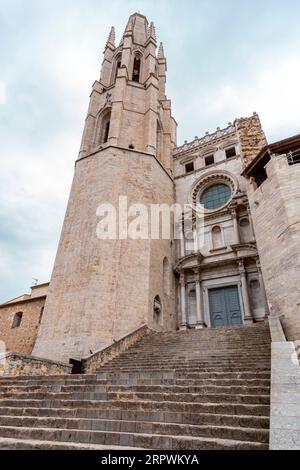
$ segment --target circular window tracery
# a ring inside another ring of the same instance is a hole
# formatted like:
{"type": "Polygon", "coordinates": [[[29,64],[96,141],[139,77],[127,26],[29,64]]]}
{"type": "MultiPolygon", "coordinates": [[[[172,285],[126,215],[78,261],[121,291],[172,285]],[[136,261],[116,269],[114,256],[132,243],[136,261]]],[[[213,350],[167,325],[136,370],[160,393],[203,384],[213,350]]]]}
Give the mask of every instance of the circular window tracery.
{"type": "Polygon", "coordinates": [[[237,192],[239,188],[238,179],[233,175],[226,171],[213,171],[203,175],[200,179],[196,181],[192,188],[189,198],[189,200],[195,210],[211,212],[220,210],[229,204],[229,203],[237,192]]]}
{"type": "Polygon", "coordinates": [[[230,187],[226,184],[222,183],[217,183],[219,184],[214,184],[206,188],[200,195],[200,204],[206,209],[210,210],[214,210],[218,209],[226,204],[231,198],[232,192],[230,187]]]}

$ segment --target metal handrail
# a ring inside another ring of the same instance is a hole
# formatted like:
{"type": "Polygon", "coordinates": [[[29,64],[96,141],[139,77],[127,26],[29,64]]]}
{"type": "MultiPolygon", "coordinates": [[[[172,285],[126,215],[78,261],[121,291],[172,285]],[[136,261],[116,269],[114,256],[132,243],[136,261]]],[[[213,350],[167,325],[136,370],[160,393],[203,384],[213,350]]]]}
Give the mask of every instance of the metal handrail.
{"type": "Polygon", "coordinates": [[[288,163],[289,165],[300,164],[300,149],[298,149],[294,151],[288,153],[287,156],[288,163]]]}

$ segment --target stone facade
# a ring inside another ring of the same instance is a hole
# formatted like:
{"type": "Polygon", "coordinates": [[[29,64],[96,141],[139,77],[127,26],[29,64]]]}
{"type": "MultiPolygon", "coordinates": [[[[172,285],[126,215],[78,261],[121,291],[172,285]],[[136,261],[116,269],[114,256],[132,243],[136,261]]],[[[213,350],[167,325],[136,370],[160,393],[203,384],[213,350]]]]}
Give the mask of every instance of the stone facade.
{"type": "Polygon", "coordinates": [[[43,312],[44,307],[49,284],[45,284],[37,286],[32,286],[30,295],[23,295],[4,304],[0,305],[0,340],[2,343],[1,352],[11,351],[28,354],[31,354],[33,348],[36,340],[37,333],[43,312]]]}
{"type": "Polygon", "coordinates": [[[174,154],[176,201],[182,204],[197,204],[204,190],[216,184],[224,184],[232,189],[228,202],[215,210],[209,210],[193,216],[190,224],[186,223],[183,229],[183,239],[178,246],[176,270],[179,276],[179,321],[181,328],[211,326],[210,297],[210,290],[231,287],[237,288],[243,323],[264,320],[268,312],[263,282],[247,194],[247,186],[245,178],[241,176],[245,160],[249,154],[244,129],[251,129],[258,146],[266,141],[256,113],[253,117],[239,119],[225,129],[219,129],[214,133],[185,144],[177,149],[174,154]]]}

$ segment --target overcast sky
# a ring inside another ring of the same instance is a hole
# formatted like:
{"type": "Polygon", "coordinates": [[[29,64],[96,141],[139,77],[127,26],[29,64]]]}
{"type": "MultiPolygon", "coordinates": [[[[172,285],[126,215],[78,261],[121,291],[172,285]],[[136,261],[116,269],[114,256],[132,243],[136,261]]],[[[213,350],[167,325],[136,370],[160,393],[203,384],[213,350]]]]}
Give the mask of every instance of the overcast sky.
{"type": "Polygon", "coordinates": [[[300,0],[294,0],[31,0],[0,0],[0,154],[1,160],[0,183],[0,302],[28,291],[34,277],[41,282],[49,281],[53,264],[78,150],[92,84],[99,76],[103,48],[111,26],[115,25],[118,41],[130,14],[138,10],[156,24],[158,38],[164,42],[168,63],[167,93],[173,104],[173,113],[178,123],[178,144],[223,126],[236,118],[258,112],[269,141],[277,140],[299,132],[300,114],[300,0]]]}

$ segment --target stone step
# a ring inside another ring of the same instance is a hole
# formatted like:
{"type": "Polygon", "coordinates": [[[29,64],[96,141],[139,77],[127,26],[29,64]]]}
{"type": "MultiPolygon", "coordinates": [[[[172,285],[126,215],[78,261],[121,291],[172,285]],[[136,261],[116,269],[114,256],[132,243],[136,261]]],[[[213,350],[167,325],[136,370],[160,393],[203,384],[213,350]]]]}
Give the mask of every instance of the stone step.
{"type": "MultiPolygon", "coordinates": [[[[267,345],[271,337],[267,337],[263,331],[259,334],[255,333],[251,334],[242,334],[240,335],[235,332],[235,334],[217,334],[214,332],[206,330],[203,335],[191,332],[183,333],[178,333],[168,338],[164,333],[156,335],[150,335],[140,341],[139,346],[140,344],[141,349],[149,347],[150,345],[159,346],[164,348],[178,344],[180,346],[191,345],[196,347],[200,347],[204,344],[228,345],[236,348],[243,345],[241,344],[246,340],[248,341],[248,345],[250,348],[252,344],[263,344],[267,345]]],[[[134,348],[138,347],[136,344],[134,348]]]]}
{"type": "Polygon", "coordinates": [[[116,361],[125,360],[130,360],[134,358],[137,361],[174,361],[179,359],[186,363],[192,363],[200,361],[215,360],[255,360],[255,361],[266,358],[270,359],[271,356],[270,351],[258,352],[256,350],[246,353],[241,351],[234,354],[227,351],[223,351],[218,354],[206,354],[203,352],[195,352],[189,357],[188,355],[170,354],[162,356],[161,355],[141,354],[124,353],[116,359],[116,361]]]}
{"type": "Polygon", "coordinates": [[[252,366],[248,364],[242,365],[231,363],[233,364],[228,363],[223,365],[215,364],[205,365],[199,364],[190,366],[166,364],[158,364],[152,363],[142,365],[140,364],[133,365],[129,363],[121,365],[117,364],[112,365],[108,364],[102,367],[100,371],[110,371],[114,370],[121,371],[129,371],[158,370],[163,370],[188,371],[192,372],[201,371],[207,372],[214,371],[225,371],[223,372],[232,371],[247,371],[266,370],[270,370],[270,363],[257,363],[252,366]]]}
{"type": "Polygon", "coordinates": [[[176,379],[185,380],[192,379],[196,380],[215,379],[227,379],[232,380],[237,379],[241,380],[246,379],[264,379],[270,380],[270,370],[266,371],[250,371],[244,372],[240,371],[236,372],[226,372],[222,373],[221,371],[207,372],[198,372],[194,373],[190,372],[160,371],[154,370],[156,371],[130,372],[115,372],[111,371],[97,373],[100,380],[105,380],[109,381],[114,380],[132,380],[130,381],[139,380],[172,380],[176,379]]]}
{"type": "Polygon", "coordinates": [[[267,325],[256,325],[249,327],[226,328],[221,330],[209,330],[178,332],[152,333],[108,363],[96,374],[69,376],[49,376],[0,378],[0,447],[9,448],[68,448],[74,446],[84,446],[156,449],[162,450],[167,449],[267,449],[269,437],[270,389],[270,337],[267,325]]]}
{"type": "Polygon", "coordinates": [[[225,439],[187,436],[159,435],[119,432],[78,430],[78,429],[35,428],[18,427],[0,426],[0,437],[17,439],[38,440],[82,443],[96,445],[136,447],[140,448],[165,450],[169,449],[176,450],[187,450],[191,449],[196,450],[214,450],[233,449],[246,450],[255,449],[260,450],[267,449],[268,445],[265,443],[225,439]]]}
{"type": "Polygon", "coordinates": [[[115,372],[119,373],[126,372],[130,373],[131,372],[152,372],[173,371],[179,374],[186,373],[184,374],[198,373],[209,372],[207,373],[222,372],[238,372],[246,372],[255,373],[260,371],[267,372],[270,370],[270,367],[265,365],[260,367],[258,365],[256,368],[252,367],[243,367],[227,366],[221,367],[223,366],[199,367],[189,367],[191,368],[178,367],[174,368],[166,366],[153,367],[151,366],[142,368],[137,366],[131,365],[125,367],[111,366],[107,365],[109,366],[104,366],[101,370],[101,372],[106,372],[111,373],[115,372]]]}
{"type": "MultiPolygon", "coordinates": [[[[201,360],[190,362],[186,361],[170,360],[153,361],[149,360],[145,361],[136,360],[134,364],[135,368],[153,367],[153,366],[157,367],[166,366],[169,368],[196,368],[215,367],[219,366],[221,367],[234,366],[242,368],[245,366],[248,367],[252,367],[256,368],[257,366],[261,367],[263,366],[270,367],[270,357],[266,360],[260,359],[256,360],[252,360],[242,359],[243,360],[228,359],[221,361],[212,360],[208,361],[201,361],[201,360]]],[[[128,359],[124,360],[123,359],[114,361],[114,367],[128,367],[130,364],[132,367],[132,361],[128,359]]]]}
{"type": "Polygon", "coordinates": [[[82,450],[86,451],[97,450],[99,451],[104,450],[129,451],[135,451],[139,449],[132,447],[113,446],[109,445],[109,446],[102,445],[67,442],[44,441],[38,440],[22,439],[8,438],[0,437],[0,450],[82,450]]]}
{"type": "Polygon", "coordinates": [[[4,400],[12,398],[15,400],[24,400],[28,399],[37,400],[97,400],[101,401],[106,400],[110,401],[112,400],[133,401],[137,399],[144,401],[164,401],[205,403],[209,402],[216,403],[236,403],[259,404],[269,404],[270,400],[269,394],[265,395],[261,394],[257,395],[253,394],[219,393],[218,392],[201,394],[197,393],[151,392],[129,391],[121,391],[111,392],[107,391],[93,392],[74,392],[70,393],[64,392],[46,392],[35,392],[8,394],[4,394],[0,395],[0,405],[4,400]]]}
{"type": "MultiPolygon", "coordinates": [[[[219,378],[220,376],[221,375],[227,377],[229,376],[230,372],[231,372],[235,375],[232,375],[239,378],[245,377],[250,378],[255,378],[259,376],[264,376],[265,378],[269,378],[270,376],[270,371],[269,371],[265,369],[260,371],[259,370],[255,371],[240,371],[236,372],[232,371],[228,371],[223,373],[219,371],[209,372],[208,373],[209,378],[216,377],[218,372],[219,372],[219,378]]],[[[176,377],[189,378],[196,378],[203,377],[204,373],[202,372],[192,372],[188,371],[186,372],[182,372],[178,371],[176,374],[176,377]]]]}
{"type": "MultiPolygon", "coordinates": [[[[163,350],[170,349],[176,350],[176,345],[178,345],[178,349],[187,351],[203,349],[207,346],[210,345],[216,346],[216,349],[243,349],[244,344],[246,348],[251,349],[253,345],[269,347],[269,338],[251,336],[237,337],[229,337],[225,336],[200,338],[189,335],[182,337],[180,336],[171,340],[167,340],[160,337],[157,339],[153,337],[148,337],[147,340],[143,340],[132,348],[133,352],[138,348],[142,351],[149,349],[152,347],[159,348],[163,350]]],[[[155,349],[151,350],[155,352],[155,349]]]]}
{"type": "Polygon", "coordinates": [[[84,391],[88,392],[93,391],[101,391],[103,387],[107,387],[112,391],[116,389],[122,389],[132,387],[146,390],[158,390],[163,387],[169,388],[170,390],[177,387],[181,390],[197,391],[204,390],[208,387],[216,387],[226,389],[230,387],[238,388],[244,391],[249,390],[249,394],[253,392],[259,393],[264,391],[268,392],[270,388],[270,379],[233,379],[206,379],[200,380],[186,379],[159,379],[155,381],[154,379],[139,381],[142,383],[129,383],[129,380],[111,380],[108,382],[105,380],[100,380],[90,384],[74,381],[71,385],[66,385],[55,382],[51,383],[31,385],[20,385],[0,386],[0,393],[13,393],[39,391],[61,391],[63,392],[84,391]]]}
{"type": "Polygon", "coordinates": [[[156,385],[139,385],[135,386],[123,385],[108,385],[106,388],[107,391],[118,393],[119,392],[127,392],[129,391],[139,393],[139,392],[158,393],[187,393],[208,394],[212,393],[252,395],[268,395],[270,391],[270,387],[233,386],[211,385],[202,386],[156,385]]]}
{"type": "Polygon", "coordinates": [[[195,437],[213,437],[217,438],[268,443],[269,439],[269,431],[261,428],[245,428],[225,426],[199,425],[191,425],[163,422],[158,422],[126,420],[90,419],[66,418],[49,417],[45,418],[29,417],[18,417],[0,416],[0,427],[11,427],[42,428],[73,429],[92,431],[103,431],[150,434],[173,435],[185,435],[195,437]]]}
{"type": "Polygon", "coordinates": [[[149,371],[137,372],[135,371],[130,373],[126,372],[112,372],[108,374],[107,372],[99,372],[91,376],[80,375],[74,376],[45,376],[37,377],[3,378],[0,388],[3,386],[17,386],[21,385],[28,386],[33,386],[42,384],[73,385],[79,384],[86,385],[97,383],[106,383],[107,380],[128,380],[130,378],[135,379],[156,381],[160,379],[163,380],[179,380],[188,379],[195,381],[197,376],[201,380],[209,379],[210,380],[218,379],[227,380],[270,380],[270,370],[264,371],[259,370],[246,372],[240,371],[224,372],[220,371],[208,372],[202,372],[192,373],[193,377],[188,377],[192,374],[189,371],[187,376],[181,373],[169,372],[163,372],[155,370],[155,372],[149,371]]]}
{"type": "Polygon", "coordinates": [[[100,410],[111,409],[138,410],[154,410],[203,413],[239,414],[265,416],[269,415],[269,405],[263,404],[235,403],[221,403],[207,402],[203,403],[193,402],[159,401],[152,400],[146,401],[136,399],[135,401],[109,400],[45,400],[29,400],[5,399],[0,401],[0,408],[12,407],[25,408],[29,407],[54,408],[95,408],[100,410]]]}
{"type": "Polygon", "coordinates": [[[106,409],[102,410],[98,409],[74,408],[24,408],[10,407],[0,408],[0,417],[15,417],[20,418],[24,417],[35,418],[39,417],[60,418],[65,418],[88,419],[138,421],[163,422],[192,425],[210,425],[219,426],[246,427],[258,429],[268,429],[269,425],[269,416],[234,415],[202,413],[151,411],[111,409],[106,409]]]}
{"type": "Polygon", "coordinates": [[[161,351],[167,354],[181,354],[185,357],[191,356],[192,358],[193,353],[200,354],[204,353],[207,348],[209,353],[214,354],[218,354],[226,352],[236,354],[244,352],[248,354],[260,352],[269,352],[271,348],[269,341],[254,341],[248,338],[244,338],[240,341],[229,342],[225,339],[220,338],[215,341],[209,340],[205,342],[204,341],[195,343],[191,339],[187,339],[186,343],[178,342],[174,341],[173,343],[162,343],[162,340],[156,344],[152,341],[147,346],[139,343],[123,353],[134,355],[140,354],[144,355],[148,352],[153,355],[157,355],[158,351],[161,351]]]}
{"type": "MultiPolygon", "coordinates": [[[[100,399],[103,395],[103,399],[114,400],[127,400],[132,401],[138,399],[145,401],[166,401],[168,402],[173,401],[178,403],[183,402],[206,403],[234,403],[261,404],[268,405],[270,402],[270,395],[249,395],[227,394],[207,393],[203,395],[199,395],[198,393],[159,393],[153,392],[149,393],[145,392],[132,392],[134,393],[118,392],[116,393],[113,392],[105,394],[94,394],[96,399],[100,399]]],[[[77,399],[85,399],[85,397],[78,396],[77,399]]]]}
{"type": "Polygon", "coordinates": [[[232,384],[222,385],[218,384],[210,385],[209,384],[205,385],[164,385],[163,384],[155,385],[150,384],[146,385],[140,385],[102,384],[100,385],[66,385],[68,386],[55,385],[51,386],[45,385],[26,387],[8,387],[5,390],[0,388],[0,399],[8,397],[13,394],[19,397],[22,395],[27,395],[33,393],[51,393],[55,392],[70,393],[80,393],[123,392],[129,391],[134,392],[187,393],[223,393],[252,395],[259,394],[269,394],[270,390],[270,386],[265,386],[237,385],[232,384]]]}
{"type": "Polygon", "coordinates": [[[211,345],[215,346],[207,351],[211,354],[219,354],[223,352],[234,353],[238,353],[245,351],[246,354],[252,352],[256,353],[257,351],[262,352],[269,352],[271,348],[269,339],[266,341],[255,341],[248,338],[246,342],[244,337],[241,341],[233,340],[232,344],[227,339],[220,341],[219,337],[215,342],[211,339],[194,342],[188,337],[186,343],[183,343],[179,341],[175,341],[172,343],[163,342],[163,340],[158,341],[156,345],[152,339],[147,345],[140,342],[130,348],[123,353],[127,354],[137,354],[139,351],[142,355],[148,352],[152,355],[157,355],[159,350],[164,351],[168,354],[172,352],[177,354],[181,353],[185,356],[194,353],[199,353],[197,354],[205,353],[205,349],[211,345]]]}

